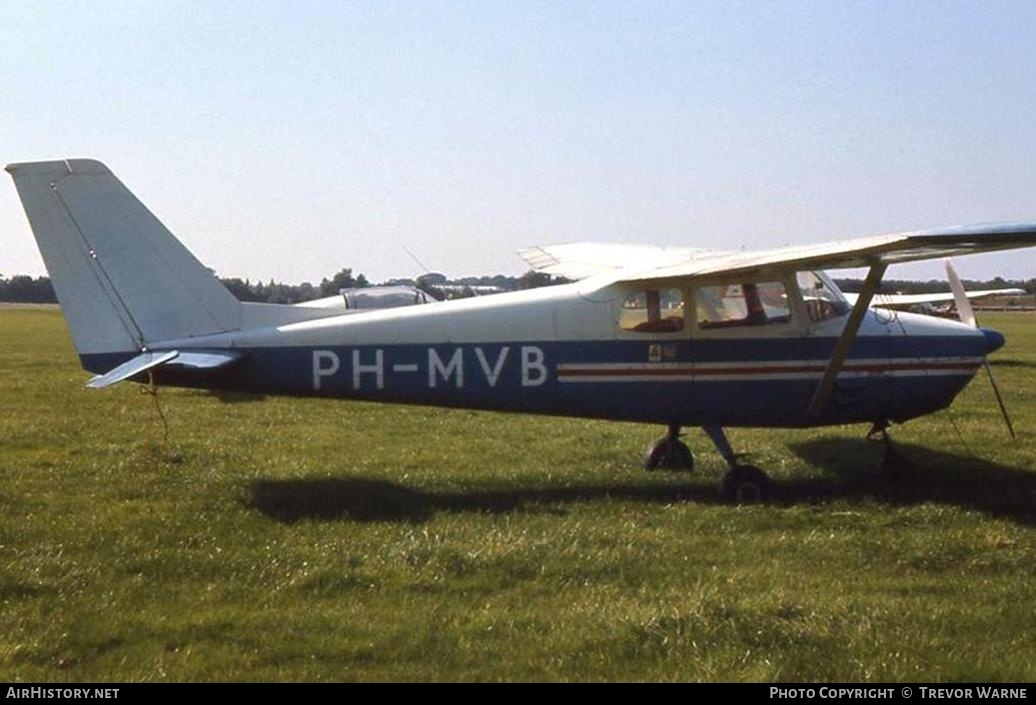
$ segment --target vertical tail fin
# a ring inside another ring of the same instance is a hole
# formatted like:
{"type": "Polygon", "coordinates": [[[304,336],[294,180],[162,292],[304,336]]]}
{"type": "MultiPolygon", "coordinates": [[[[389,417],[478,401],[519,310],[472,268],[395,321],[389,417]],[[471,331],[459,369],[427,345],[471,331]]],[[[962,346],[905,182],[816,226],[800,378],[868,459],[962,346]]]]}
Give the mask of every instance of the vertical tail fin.
{"type": "Polygon", "coordinates": [[[190,337],[238,329],[241,317],[241,304],[102,163],[90,160],[65,160],[8,165],[73,337],[79,355],[109,352],[139,351],[155,341],[190,337]]]}

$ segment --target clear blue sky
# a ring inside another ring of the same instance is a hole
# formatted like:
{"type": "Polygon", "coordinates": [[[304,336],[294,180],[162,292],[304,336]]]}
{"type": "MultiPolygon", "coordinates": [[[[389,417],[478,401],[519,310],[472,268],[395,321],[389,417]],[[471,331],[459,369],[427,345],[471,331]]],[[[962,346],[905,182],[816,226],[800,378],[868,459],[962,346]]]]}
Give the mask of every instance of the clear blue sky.
{"type": "MultiPolygon", "coordinates": [[[[376,279],[416,273],[401,247],[407,247],[432,268],[456,275],[523,271],[514,249],[549,242],[585,240],[755,248],[970,222],[1036,220],[1036,3],[1032,2],[571,2],[206,2],[7,2],[0,16],[0,161],[87,156],[104,160],[194,252],[222,275],[314,281],[347,265],[376,279]]],[[[5,174],[0,199],[0,274],[44,272],[12,184],[5,174]]],[[[956,264],[964,277],[1036,277],[1036,252],[964,258],[956,264]]],[[[888,276],[941,277],[941,263],[892,269],[888,276]]]]}

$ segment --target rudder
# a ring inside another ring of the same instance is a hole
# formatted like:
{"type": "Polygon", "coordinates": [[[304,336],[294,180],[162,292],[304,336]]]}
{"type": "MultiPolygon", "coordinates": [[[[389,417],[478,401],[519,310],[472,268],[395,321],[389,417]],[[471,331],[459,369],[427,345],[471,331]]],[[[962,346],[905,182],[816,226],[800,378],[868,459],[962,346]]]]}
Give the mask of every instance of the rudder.
{"type": "Polygon", "coordinates": [[[242,305],[102,163],[91,160],[62,160],[8,165],[79,354],[139,351],[157,341],[191,337],[239,329],[242,305]]]}

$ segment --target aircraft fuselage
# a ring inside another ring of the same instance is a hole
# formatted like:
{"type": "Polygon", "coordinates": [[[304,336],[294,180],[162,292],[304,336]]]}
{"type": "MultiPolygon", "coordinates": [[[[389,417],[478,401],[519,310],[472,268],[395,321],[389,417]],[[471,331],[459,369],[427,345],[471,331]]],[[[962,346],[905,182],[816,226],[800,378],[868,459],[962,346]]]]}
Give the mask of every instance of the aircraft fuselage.
{"type": "MultiPolygon", "coordinates": [[[[991,346],[982,333],[959,323],[904,313],[868,312],[836,384],[834,396],[820,416],[806,412],[846,318],[842,317],[814,325],[766,326],[722,336],[698,335],[696,330],[634,335],[615,328],[615,294],[570,285],[515,294],[342,316],[162,343],[152,349],[234,350],[245,354],[234,366],[205,373],[160,369],[155,376],[164,384],[277,394],[314,396],[685,425],[792,427],[884,420],[902,421],[946,407],[971,379],[991,346]]],[[[83,357],[86,368],[106,371],[126,358],[109,354],[83,357]]]]}

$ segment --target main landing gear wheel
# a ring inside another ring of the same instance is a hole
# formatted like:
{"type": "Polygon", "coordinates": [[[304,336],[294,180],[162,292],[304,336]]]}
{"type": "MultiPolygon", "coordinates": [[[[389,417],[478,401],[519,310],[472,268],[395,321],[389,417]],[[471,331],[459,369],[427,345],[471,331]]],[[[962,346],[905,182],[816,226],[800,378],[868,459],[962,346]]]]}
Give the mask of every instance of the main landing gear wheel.
{"type": "Polygon", "coordinates": [[[648,470],[665,469],[670,470],[689,471],[693,470],[694,464],[693,454],[687,445],[677,439],[674,443],[667,437],[663,437],[651,444],[647,450],[644,460],[644,467],[648,470]]]}
{"type": "Polygon", "coordinates": [[[756,467],[748,465],[739,465],[731,468],[722,478],[719,487],[720,496],[724,501],[737,504],[745,504],[760,503],[766,501],[771,495],[771,481],[763,471],[756,467]]]}
{"type": "Polygon", "coordinates": [[[664,469],[668,470],[690,472],[694,467],[694,457],[689,447],[679,439],[680,426],[671,426],[667,435],[655,441],[648,448],[644,458],[644,467],[648,470],[664,469]]]}
{"type": "Polygon", "coordinates": [[[727,463],[729,470],[722,478],[719,484],[719,496],[725,502],[739,504],[758,503],[767,501],[772,493],[771,481],[763,471],[756,467],[738,462],[741,457],[734,452],[722,428],[710,425],[702,427],[727,463]]]}

